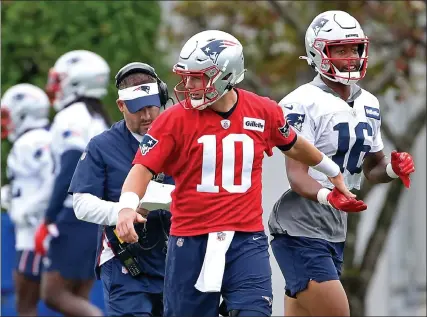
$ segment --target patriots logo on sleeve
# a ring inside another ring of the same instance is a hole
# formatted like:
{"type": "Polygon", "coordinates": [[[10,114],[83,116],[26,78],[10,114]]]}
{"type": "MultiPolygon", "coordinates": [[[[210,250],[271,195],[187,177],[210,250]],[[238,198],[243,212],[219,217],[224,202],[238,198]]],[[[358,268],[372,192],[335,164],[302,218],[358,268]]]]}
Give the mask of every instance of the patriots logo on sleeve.
{"type": "Polygon", "coordinates": [[[294,128],[300,132],[301,132],[302,128],[302,125],[305,119],[305,114],[293,113],[291,113],[286,115],[287,122],[293,126],[294,128]]]}
{"type": "Polygon", "coordinates": [[[146,155],[149,151],[157,145],[158,141],[159,140],[157,140],[148,134],[145,134],[139,146],[142,155],[146,155]]]}
{"type": "Polygon", "coordinates": [[[204,53],[206,55],[215,63],[216,63],[219,55],[222,51],[228,47],[234,46],[238,44],[236,43],[231,41],[225,40],[213,40],[203,47],[201,49],[204,53]]]}
{"type": "Polygon", "coordinates": [[[290,134],[290,127],[288,122],[287,120],[283,127],[279,128],[280,133],[286,138],[288,138],[290,134]]]}

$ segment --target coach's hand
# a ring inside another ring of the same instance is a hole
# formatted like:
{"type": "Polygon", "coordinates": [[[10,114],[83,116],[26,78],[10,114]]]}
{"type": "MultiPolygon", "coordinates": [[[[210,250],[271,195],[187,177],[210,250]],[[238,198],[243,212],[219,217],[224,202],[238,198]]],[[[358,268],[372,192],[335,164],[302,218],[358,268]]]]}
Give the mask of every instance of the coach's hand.
{"type": "Polygon", "coordinates": [[[136,232],[134,227],[134,223],[143,223],[147,221],[143,216],[132,209],[128,208],[124,208],[119,211],[117,224],[116,228],[119,238],[128,243],[134,243],[138,241],[138,236],[136,232]]]}
{"type": "Polygon", "coordinates": [[[327,177],[334,186],[336,188],[346,197],[349,198],[355,198],[356,196],[355,194],[351,193],[347,187],[346,187],[342,173],[339,173],[337,176],[333,177],[327,177]]]}
{"type": "Polygon", "coordinates": [[[352,198],[348,198],[343,195],[337,188],[334,188],[327,196],[327,200],[331,206],[335,208],[336,209],[346,212],[359,212],[367,209],[367,205],[361,200],[359,200],[352,198]]]}

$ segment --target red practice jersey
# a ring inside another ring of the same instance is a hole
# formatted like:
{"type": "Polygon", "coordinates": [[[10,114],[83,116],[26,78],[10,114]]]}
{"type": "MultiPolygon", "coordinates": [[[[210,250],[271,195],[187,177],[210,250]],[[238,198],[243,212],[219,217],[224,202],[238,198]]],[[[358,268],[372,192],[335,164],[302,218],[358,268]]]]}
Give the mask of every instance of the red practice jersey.
{"type": "Polygon", "coordinates": [[[296,140],[296,134],[286,121],[280,106],[272,100],[241,89],[237,89],[238,101],[234,110],[227,119],[209,108],[202,110],[187,110],[177,104],[164,111],[154,122],[151,128],[144,137],[133,163],[144,165],[155,173],[164,172],[174,178],[176,187],[172,194],[172,203],[171,207],[172,219],[171,234],[175,236],[192,236],[221,231],[233,231],[254,232],[264,230],[262,220],[262,161],[265,153],[271,157],[273,147],[277,146],[283,150],[290,149],[296,140]]]}

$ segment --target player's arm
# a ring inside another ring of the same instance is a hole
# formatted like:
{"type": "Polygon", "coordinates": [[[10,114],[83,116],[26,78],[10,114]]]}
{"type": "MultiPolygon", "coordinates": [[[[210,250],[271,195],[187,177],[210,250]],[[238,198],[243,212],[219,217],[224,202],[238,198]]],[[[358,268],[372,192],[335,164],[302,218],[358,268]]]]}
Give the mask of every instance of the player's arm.
{"type": "Polygon", "coordinates": [[[57,130],[52,129],[54,143],[52,142],[51,147],[52,151],[61,151],[59,166],[54,166],[54,170],[58,168],[59,172],[55,171],[55,176],[53,182],[53,187],[48,204],[44,220],[37,229],[35,236],[35,250],[43,255],[45,251],[44,246],[44,241],[49,234],[53,236],[58,236],[59,232],[55,223],[58,215],[62,209],[65,201],[68,195],[68,191],[75,168],[83,152],[84,146],[85,148],[84,141],[79,131],[67,129],[57,130]]]}
{"type": "Polygon", "coordinates": [[[168,120],[164,113],[157,118],[149,132],[143,137],[133,163],[134,165],[128,174],[122,187],[122,193],[119,202],[119,213],[116,228],[119,236],[123,241],[131,243],[138,241],[138,236],[134,228],[134,223],[146,221],[136,210],[145,194],[150,181],[154,175],[164,170],[168,158],[172,157],[175,149],[175,144],[174,133],[170,130],[173,126],[171,123],[165,124],[164,120],[168,120]]]}
{"type": "Polygon", "coordinates": [[[348,198],[353,198],[356,196],[350,192],[346,186],[338,165],[321,152],[301,135],[297,135],[294,129],[286,120],[280,107],[277,107],[276,111],[277,115],[276,120],[273,124],[272,138],[274,143],[282,152],[285,156],[309,166],[326,175],[334,186],[348,198]]]}
{"type": "MultiPolygon", "coordinates": [[[[34,226],[38,224],[42,216],[45,208],[52,192],[52,180],[53,182],[52,167],[53,164],[48,143],[40,143],[38,144],[34,143],[17,149],[20,157],[22,158],[22,166],[27,174],[37,178],[38,184],[38,190],[28,195],[14,197],[12,202],[13,206],[11,214],[11,218],[16,225],[27,225],[34,226]]],[[[22,187],[26,185],[26,179],[16,179],[16,182],[20,184],[18,187],[22,187]]],[[[22,191],[28,194],[28,191],[22,191]]]]}
{"type": "Polygon", "coordinates": [[[400,152],[393,151],[391,154],[391,161],[389,161],[382,150],[377,152],[366,155],[363,164],[363,171],[366,178],[373,183],[386,183],[400,177],[405,186],[409,188],[410,184],[410,180],[409,175],[415,171],[414,162],[411,155],[405,152],[400,152]]]}
{"type": "Polygon", "coordinates": [[[131,169],[126,178],[122,188],[122,193],[119,202],[119,213],[116,227],[119,237],[124,241],[130,243],[138,241],[138,236],[134,228],[134,222],[145,222],[146,220],[139,214],[136,211],[142,198],[145,194],[148,184],[154,175],[155,174],[142,164],[135,164],[131,169]]]}
{"type": "Polygon", "coordinates": [[[371,182],[376,183],[386,183],[399,177],[406,187],[410,188],[410,174],[414,172],[415,170],[414,162],[412,157],[409,153],[403,152],[392,151],[391,156],[391,160],[389,161],[383,152],[384,145],[383,145],[380,127],[381,125],[381,117],[373,117],[377,120],[372,120],[373,130],[373,142],[370,153],[367,153],[362,166],[365,177],[371,182]]]}
{"type": "Polygon", "coordinates": [[[291,109],[296,110],[298,113],[289,114],[290,119],[299,118],[298,122],[298,128],[300,133],[297,137],[296,132],[283,115],[283,112],[276,109],[277,114],[275,128],[272,132],[273,139],[276,145],[286,157],[286,163],[287,173],[292,189],[303,197],[325,204],[344,211],[360,211],[367,208],[363,201],[358,201],[354,199],[355,195],[350,192],[345,185],[343,177],[338,166],[329,158],[321,152],[308,140],[301,134],[306,133],[311,141],[315,138],[308,117],[303,127],[305,115],[303,106],[297,104],[293,104],[291,109]],[[335,187],[332,191],[323,187],[307,173],[310,166],[326,175],[335,187]],[[282,126],[278,130],[277,126],[282,126]]]}

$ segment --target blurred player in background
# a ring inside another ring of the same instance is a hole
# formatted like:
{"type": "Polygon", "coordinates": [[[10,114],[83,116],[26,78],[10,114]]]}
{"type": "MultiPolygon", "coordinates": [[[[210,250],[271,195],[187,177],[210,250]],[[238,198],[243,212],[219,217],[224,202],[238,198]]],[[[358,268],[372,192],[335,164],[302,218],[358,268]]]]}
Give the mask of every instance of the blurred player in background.
{"type": "MultiPolygon", "coordinates": [[[[114,232],[120,207],[118,203],[123,183],[131,167],[139,143],[168,100],[168,93],[166,84],[160,80],[151,66],[143,63],[134,62],[123,67],[116,76],[116,84],[119,96],[117,103],[119,110],[123,113],[124,119],[116,123],[108,130],[92,138],[76,168],[69,191],[73,196],[74,211],[79,219],[103,225],[99,233],[97,261],[95,270],[98,278],[102,280],[105,304],[108,316],[163,316],[163,291],[166,251],[166,245],[170,228],[170,213],[165,210],[152,210],[148,215],[148,222],[137,226],[139,241],[133,244],[121,243],[114,232]]],[[[157,182],[173,184],[173,179],[160,173],[155,177],[157,182]]]]}
{"type": "MultiPolygon", "coordinates": [[[[305,40],[307,56],[303,57],[318,74],[311,83],[300,86],[280,101],[288,121],[296,131],[339,165],[349,189],[359,189],[363,172],[368,181],[375,183],[387,183],[399,177],[409,187],[409,174],[414,172],[414,162],[408,153],[392,152],[390,161],[383,152],[384,147],[380,131],[381,119],[378,99],[367,91],[355,84],[365,76],[368,62],[368,48],[369,42],[357,20],[344,11],[327,11],[317,16],[307,29],[305,40]]],[[[286,167],[291,189],[285,192],[275,205],[269,221],[270,231],[274,238],[271,243],[274,254],[286,281],[285,312],[287,316],[350,316],[350,311],[346,294],[339,280],[342,268],[344,244],[347,228],[347,212],[361,211],[345,201],[338,201],[334,195],[334,185],[323,175],[303,163],[287,156],[286,167]]]]}
{"type": "Polygon", "coordinates": [[[164,298],[165,316],[218,316],[220,295],[222,295],[231,316],[271,316],[272,295],[271,274],[268,249],[268,240],[262,223],[261,188],[262,161],[265,153],[271,156],[273,147],[277,146],[284,154],[314,167],[327,175],[356,204],[360,204],[346,188],[338,166],[320,152],[302,137],[298,137],[285,120],[282,109],[272,100],[235,87],[244,77],[244,61],[242,44],[233,36],[222,31],[210,30],[196,34],[186,42],[180,53],[179,61],[174,67],[174,71],[182,79],[175,88],[178,95],[182,93],[185,97],[180,103],[169,108],[159,116],[143,139],[131,170],[123,186],[120,202],[123,208],[118,215],[117,229],[120,237],[127,242],[135,242],[138,238],[133,223],[138,220],[137,207],[153,175],[163,171],[175,178],[176,186],[171,204],[172,220],[166,263],[164,298]]]}
{"type": "Polygon", "coordinates": [[[14,273],[14,279],[17,299],[16,309],[19,316],[37,316],[37,306],[40,296],[40,280],[42,264],[42,255],[34,252],[34,238],[36,230],[43,219],[50,198],[54,176],[52,172],[53,164],[50,147],[51,141],[51,135],[48,129],[49,123],[49,113],[50,103],[48,97],[42,89],[30,84],[19,84],[8,89],[4,94],[1,100],[1,117],[2,139],[7,137],[14,145],[8,155],[6,173],[9,183],[2,188],[1,202],[3,208],[7,209],[14,225],[16,240],[17,261],[14,273]]]}
{"type": "Polygon", "coordinates": [[[55,165],[55,181],[53,191],[44,221],[39,228],[36,237],[36,246],[41,252],[45,251],[45,245],[47,240],[51,239],[44,263],[45,267],[42,277],[42,297],[49,307],[66,315],[81,316],[100,316],[103,312],[88,301],[88,297],[95,278],[93,268],[95,259],[97,238],[97,225],[81,221],[76,218],[72,208],[72,196],[67,194],[75,168],[89,141],[92,137],[104,131],[110,124],[110,120],[100,100],[107,92],[110,70],[108,65],[102,57],[90,51],[78,50],[66,53],[59,58],[50,72],[46,90],[51,98],[55,109],[57,113],[52,126],[52,149],[55,165]]]}

